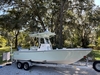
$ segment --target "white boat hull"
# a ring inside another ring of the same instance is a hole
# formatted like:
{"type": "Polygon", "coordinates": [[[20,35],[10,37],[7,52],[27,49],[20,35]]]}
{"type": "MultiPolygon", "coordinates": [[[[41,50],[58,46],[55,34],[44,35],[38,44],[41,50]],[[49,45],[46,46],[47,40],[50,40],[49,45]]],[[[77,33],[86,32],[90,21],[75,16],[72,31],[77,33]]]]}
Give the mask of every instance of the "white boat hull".
{"type": "Polygon", "coordinates": [[[24,51],[15,51],[13,54],[13,59],[16,60],[30,60],[36,62],[42,62],[46,63],[44,62],[49,63],[56,63],[67,64],[71,64],[78,61],[79,60],[85,56],[89,53],[90,53],[92,49],[84,49],[80,48],[77,48],[73,49],[63,49],[53,50],[39,51],[31,51],[33,50],[26,51],[28,50],[24,51]]]}

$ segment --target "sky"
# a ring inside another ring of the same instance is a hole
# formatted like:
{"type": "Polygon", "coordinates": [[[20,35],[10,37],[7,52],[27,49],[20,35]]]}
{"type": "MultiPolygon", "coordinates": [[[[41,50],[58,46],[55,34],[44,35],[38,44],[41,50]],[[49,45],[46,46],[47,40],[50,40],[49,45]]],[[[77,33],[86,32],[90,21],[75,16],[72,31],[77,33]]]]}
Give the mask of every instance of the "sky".
{"type": "Polygon", "coordinates": [[[100,6],[100,0],[95,0],[95,4],[100,6]]]}

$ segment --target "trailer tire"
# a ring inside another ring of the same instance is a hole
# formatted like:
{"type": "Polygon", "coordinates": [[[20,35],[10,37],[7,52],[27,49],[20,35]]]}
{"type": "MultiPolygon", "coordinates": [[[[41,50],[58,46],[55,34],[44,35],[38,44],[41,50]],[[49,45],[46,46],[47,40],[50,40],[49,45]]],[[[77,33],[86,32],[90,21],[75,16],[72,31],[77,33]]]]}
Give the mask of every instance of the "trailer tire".
{"type": "Polygon", "coordinates": [[[30,68],[29,63],[25,62],[23,67],[25,71],[26,70],[29,70],[30,68]]]}
{"type": "Polygon", "coordinates": [[[95,61],[93,64],[93,69],[99,72],[100,72],[100,61],[95,61]]]}
{"type": "Polygon", "coordinates": [[[23,67],[23,63],[19,62],[17,62],[17,67],[18,69],[22,69],[23,67]]]}

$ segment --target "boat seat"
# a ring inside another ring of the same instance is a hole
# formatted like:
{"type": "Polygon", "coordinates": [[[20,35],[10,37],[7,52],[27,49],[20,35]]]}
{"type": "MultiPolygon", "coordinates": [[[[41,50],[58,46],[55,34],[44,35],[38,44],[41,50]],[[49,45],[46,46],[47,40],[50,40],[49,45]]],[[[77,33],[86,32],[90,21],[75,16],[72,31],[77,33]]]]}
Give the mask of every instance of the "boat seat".
{"type": "Polygon", "coordinates": [[[41,44],[40,48],[37,50],[40,51],[51,50],[53,49],[51,48],[50,44],[41,44]]]}

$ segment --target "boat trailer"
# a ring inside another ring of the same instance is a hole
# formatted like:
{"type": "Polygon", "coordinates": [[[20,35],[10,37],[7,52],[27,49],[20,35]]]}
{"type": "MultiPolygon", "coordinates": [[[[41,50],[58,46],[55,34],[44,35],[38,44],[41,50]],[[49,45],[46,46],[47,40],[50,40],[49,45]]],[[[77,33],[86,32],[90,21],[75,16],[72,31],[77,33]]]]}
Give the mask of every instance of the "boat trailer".
{"type": "Polygon", "coordinates": [[[94,61],[93,64],[93,69],[97,71],[98,72],[100,72],[100,61],[94,61]]]}

